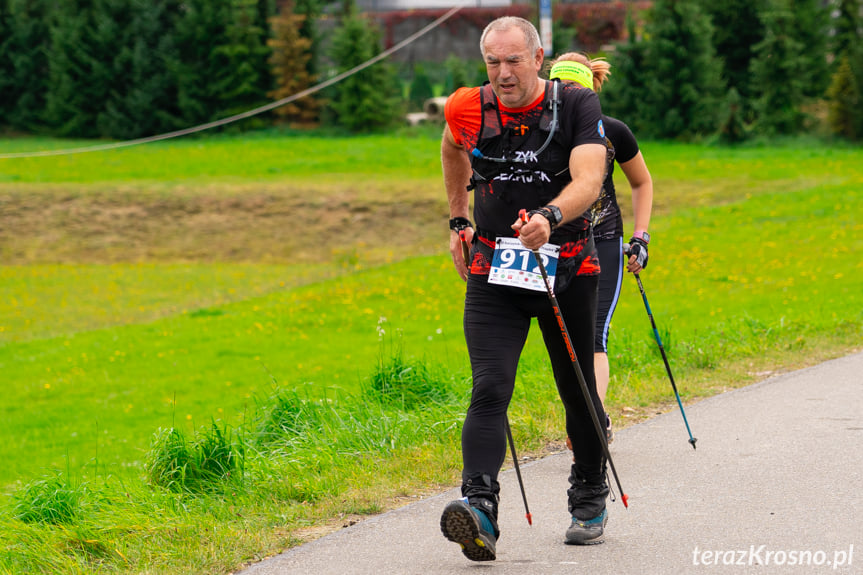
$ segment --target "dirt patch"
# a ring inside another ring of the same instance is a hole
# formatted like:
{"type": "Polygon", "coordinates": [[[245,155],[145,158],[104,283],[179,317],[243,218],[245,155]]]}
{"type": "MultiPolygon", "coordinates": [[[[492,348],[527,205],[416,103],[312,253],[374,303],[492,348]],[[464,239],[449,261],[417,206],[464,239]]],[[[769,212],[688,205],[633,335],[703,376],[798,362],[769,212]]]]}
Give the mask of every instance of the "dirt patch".
{"type": "Polygon", "coordinates": [[[406,254],[433,253],[446,245],[448,212],[444,192],[438,197],[406,193],[396,185],[374,183],[363,187],[293,187],[285,185],[256,189],[172,190],[168,192],[118,189],[80,192],[63,189],[0,190],[0,254],[5,264],[62,263],[98,263],[163,261],[299,263],[342,259],[376,264],[406,254]]]}

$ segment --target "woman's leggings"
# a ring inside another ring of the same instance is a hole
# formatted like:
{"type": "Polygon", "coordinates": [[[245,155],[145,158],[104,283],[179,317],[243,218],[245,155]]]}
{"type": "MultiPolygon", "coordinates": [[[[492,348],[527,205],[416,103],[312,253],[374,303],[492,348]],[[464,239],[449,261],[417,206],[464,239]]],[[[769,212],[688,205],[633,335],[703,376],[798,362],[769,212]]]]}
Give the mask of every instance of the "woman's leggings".
{"type": "MultiPolygon", "coordinates": [[[[537,317],[549,355],[558,391],[565,408],[567,434],[572,441],[576,460],[582,465],[601,467],[602,449],[586,404],[569,354],[547,293],[486,283],[487,275],[470,275],[467,284],[464,318],[464,328],[472,368],[473,382],[472,396],[462,431],[463,480],[485,476],[496,482],[506,451],[505,415],[512,395],[519,358],[528,334],[532,317],[537,317]]],[[[556,296],[577,357],[600,421],[605,421],[604,411],[596,392],[593,362],[598,276],[575,276],[564,291],[556,296]]]]}
{"type": "Polygon", "coordinates": [[[599,278],[599,290],[594,349],[594,353],[607,353],[608,337],[612,319],[619,299],[624,267],[624,259],[622,251],[623,238],[616,238],[611,240],[596,240],[595,243],[601,266],[601,272],[599,278]]]}

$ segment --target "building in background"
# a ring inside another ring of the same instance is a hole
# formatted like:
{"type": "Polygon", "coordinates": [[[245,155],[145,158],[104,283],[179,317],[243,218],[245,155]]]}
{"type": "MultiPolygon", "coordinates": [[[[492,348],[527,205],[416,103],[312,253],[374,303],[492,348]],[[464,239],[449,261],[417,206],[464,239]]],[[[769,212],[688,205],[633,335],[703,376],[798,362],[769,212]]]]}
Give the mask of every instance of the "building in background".
{"type": "MultiPolygon", "coordinates": [[[[425,27],[454,7],[463,5],[463,9],[442,25],[392,55],[390,60],[398,65],[410,67],[421,62],[440,64],[452,56],[468,61],[481,61],[479,54],[479,40],[483,29],[494,18],[505,15],[514,15],[537,21],[539,0],[466,0],[463,4],[457,0],[355,0],[357,8],[376,21],[380,28],[384,48],[389,48],[425,27]]],[[[552,52],[579,50],[595,53],[624,38],[626,12],[632,9],[637,15],[652,3],[648,0],[555,0],[552,5],[554,26],[564,26],[575,30],[571,46],[555,46],[552,52]]],[[[324,38],[328,37],[328,31],[337,23],[335,19],[326,18],[319,24],[324,38]]],[[[334,1],[332,7],[339,6],[334,1]]]]}

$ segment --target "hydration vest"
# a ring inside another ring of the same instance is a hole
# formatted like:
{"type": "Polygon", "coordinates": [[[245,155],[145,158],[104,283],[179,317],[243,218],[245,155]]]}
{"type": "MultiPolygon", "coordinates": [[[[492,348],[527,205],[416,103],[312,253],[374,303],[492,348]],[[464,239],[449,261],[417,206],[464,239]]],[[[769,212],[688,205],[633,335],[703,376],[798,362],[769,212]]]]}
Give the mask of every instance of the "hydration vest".
{"type": "MultiPolygon", "coordinates": [[[[552,201],[571,180],[569,169],[571,147],[564,143],[558,125],[553,125],[555,107],[560,108],[560,98],[556,91],[563,89],[555,82],[547,82],[542,104],[521,115],[521,124],[504,127],[496,97],[489,83],[480,87],[481,123],[475,150],[469,150],[472,172],[469,189],[475,189],[474,215],[478,230],[485,236],[513,236],[511,225],[522,208],[529,210],[541,207],[552,201]]],[[[567,223],[555,230],[553,236],[582,236],[590,227],[590,221],[583,217],[567,223]]]]}

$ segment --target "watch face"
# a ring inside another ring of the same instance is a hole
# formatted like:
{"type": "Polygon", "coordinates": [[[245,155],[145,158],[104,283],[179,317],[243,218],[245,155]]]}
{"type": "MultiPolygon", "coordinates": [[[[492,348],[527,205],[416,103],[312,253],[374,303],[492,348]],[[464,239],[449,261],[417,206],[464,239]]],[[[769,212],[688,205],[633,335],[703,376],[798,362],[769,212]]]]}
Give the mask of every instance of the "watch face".
{"type": "Polygon", "coordinates": [[[649,243],[650,241],[650,234],[647,232],[643,232],[642,237],[645,243],[649,243]]]}
{"type": "Polygon", "coordinates": [[[555,220],[554,224],[556,225],[561,223],[562,219],[562,212],[557,206],[549,205],[549,208],[555,220]]]}

